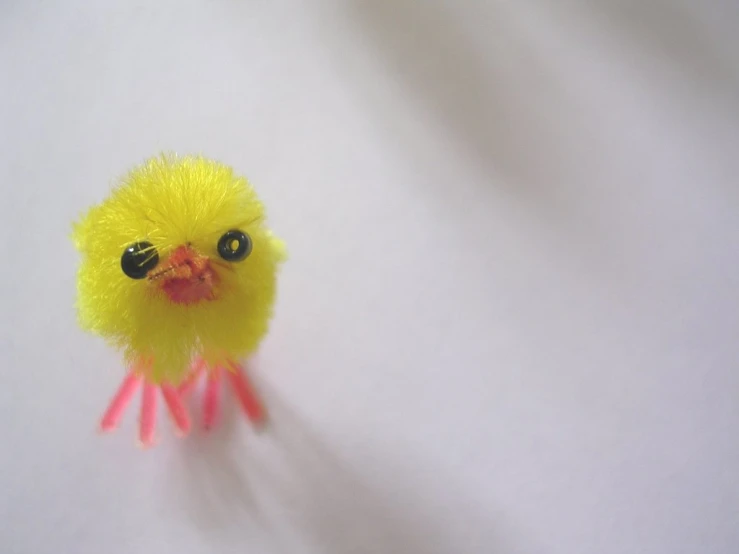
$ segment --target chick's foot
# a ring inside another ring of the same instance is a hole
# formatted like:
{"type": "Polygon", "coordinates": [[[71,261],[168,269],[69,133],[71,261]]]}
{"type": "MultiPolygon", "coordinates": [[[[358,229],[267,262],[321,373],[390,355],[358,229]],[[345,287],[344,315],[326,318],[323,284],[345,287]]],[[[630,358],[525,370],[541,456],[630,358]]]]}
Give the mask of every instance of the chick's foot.
{"type": "Polygon", "coordinates": [[[193,390],[202,374],[206,373],[204,393],[202,400],[202,424],[206,430],[211,429],[216,423],[220,413],[222,383],[225,379],[229,384],[247,418],[255,425],[262,425],[266,419],[266,413],[257,393],[249,380],[243,367],[236,362],[230,361],[224,364],[210,367],[203,360],[198,360],[194,365],[189,377],[179,388],[180,395],[185,396],[193,390]]]}
{"type": "Polygon", "coordinates": [[[156,427],[157,395],[158,389],[160,390],[171,417],[180,436],[188,435],[191,425],[189,416],[176,388],[168,384],[158,384],[151,381],[136,370],[132,370],[125,378],[110,403],[102,418],[100,425],[101,432],[109,432],[116,428],[127,406],[138,388],[142,386],[142,391],[139,424],[139,442],[142,447],[148,447],[154,444],[156,427]]]}

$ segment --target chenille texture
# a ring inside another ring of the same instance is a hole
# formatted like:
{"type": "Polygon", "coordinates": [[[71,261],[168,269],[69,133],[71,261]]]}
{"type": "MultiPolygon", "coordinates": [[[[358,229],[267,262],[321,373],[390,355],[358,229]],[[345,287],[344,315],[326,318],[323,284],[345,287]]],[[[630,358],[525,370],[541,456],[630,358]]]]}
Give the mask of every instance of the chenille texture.
{"type": "Polygon", "coordinates": [[[285,245],[267,229],[264,208],[248,181],[223,164],[198,156],[161,155],[132,170],[102,203],[93,207],[74,225],[73,240],[81,255],[78,277],[78,315],[82,328],[103,337],[122,352],[129,366],[146,366],[152,381],[176,384],[186,378],[193,358],[203,357],[212,367],[249,355],[255,350],[267,331],[275,298],[277,269],[285,257],[285,245]],[[173,303],[151,279],[131,279],[121,270],[121,256],[126,248],[143,240],[151,243],[163,261],[179,246],[187,245],[208,257],[218,277],[214,300],[188,305],[173,303]],[[219,257],[217,246],[220,236],[232,229],[242,230],[250,236],[254,247],[249,256],[241,262],[228,262],[219,257]]]}

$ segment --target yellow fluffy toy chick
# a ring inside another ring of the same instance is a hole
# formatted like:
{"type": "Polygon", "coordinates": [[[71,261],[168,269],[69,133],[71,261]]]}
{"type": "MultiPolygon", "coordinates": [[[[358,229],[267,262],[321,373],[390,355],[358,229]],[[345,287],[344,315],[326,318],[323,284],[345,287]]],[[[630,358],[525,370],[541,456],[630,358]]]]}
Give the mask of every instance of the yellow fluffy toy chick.
{"type": "Polygon", "coordinates": [[[106,200],[94,207],[74,226],[73,239],[82,257],[78,275],[78,310],[82,328],[105,338],[122,351],[130,370],[102,419],[101,428],[108,431],[116,426],[125,407],[139,385],[143,383],[140,429],[141,444],[151,444],[154,436],[157,392],[160,388],[175,423],[184,435],[190,429],[190,421],[181,399],[202,372],[207,373],[204,401],[204,425],[210,428],[218,412],[220,380],[226,375],[249,418],[256,421],[263,417],[263,409],[237,361],[253,352],[267,331],[275,296],[277,269],[285,254],[283,245],[266,227],[264,209],[249,183],[225,165],[200,157],[161,156],[150,160],[130,172],[106,200]]]}

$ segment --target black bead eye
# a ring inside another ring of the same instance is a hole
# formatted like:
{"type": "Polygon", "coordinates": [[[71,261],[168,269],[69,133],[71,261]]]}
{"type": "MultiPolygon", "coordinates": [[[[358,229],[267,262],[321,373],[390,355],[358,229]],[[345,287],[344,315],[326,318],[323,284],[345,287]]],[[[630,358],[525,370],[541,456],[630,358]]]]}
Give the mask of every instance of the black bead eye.
{"type": "Polygon", "coordinates": [[[133,279],[141,279],[145,278],[148,272],[158,265],[159,259],[158,253],[151,243],[145,241],[136,243],[128,247],[123,253],[121,259],[121,267],[124,274],[133,279]]]}
{"type": "Polygon", "coordinates": [[[251,252],[252,248],[252,242],[249,236],[244,232],[237,230],[230,230],[223,235],[219,240],[217,246],[219,255],[225,260],[232,262],[244,260],[251,252]]]}

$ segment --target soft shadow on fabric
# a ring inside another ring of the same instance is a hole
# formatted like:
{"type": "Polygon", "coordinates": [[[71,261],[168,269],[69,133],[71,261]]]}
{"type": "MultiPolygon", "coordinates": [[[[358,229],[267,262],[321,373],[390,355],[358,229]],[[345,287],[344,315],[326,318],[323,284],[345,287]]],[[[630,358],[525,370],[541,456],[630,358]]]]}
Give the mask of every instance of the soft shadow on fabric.
{"type": "MultiPolygon", "coordinates": [[[[170,490],[182,505],[184,516],[206,536],[229,534],[248,544],[257,535],[270,541],[277,551],[291,552],[288,535],[301,536],[309,550],[331,554],[393,552],[446,554],[454,549],[445,541],[444,530],[433,524],[419,526],[417,521],[425,519],[417,506],[411,513],[398,505],[397,498],[386,498],[370,483],[363,482],[352,468],[341,462],[322,442],[306,423],[281,400],[276,392],[258,383],[270,412],[270,424],[260,433],[247,432],[248,425],[234,403],[227,399],[220,427],[208,433],[198,431],[183,441],[174,461],[170,490]]],[[[391,468],[377,468],[378,473],[391,472],[391,468]]]]}

